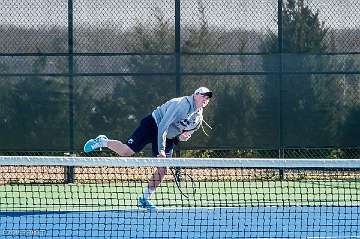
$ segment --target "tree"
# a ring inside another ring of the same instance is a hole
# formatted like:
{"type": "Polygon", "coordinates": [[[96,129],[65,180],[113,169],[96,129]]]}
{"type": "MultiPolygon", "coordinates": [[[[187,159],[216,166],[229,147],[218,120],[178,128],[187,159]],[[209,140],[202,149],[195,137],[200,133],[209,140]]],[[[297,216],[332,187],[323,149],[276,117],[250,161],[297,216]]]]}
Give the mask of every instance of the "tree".
{"type": "MultiPolygon", "coordinates": [[[[6,96],[2,101],[5,114],[3,121],[4,127],[1,127],[1,134],[7,136],[1,138],[0,141],[2,148],[9,149],[33,150],[40,149],[63,149],[68,148],[68,139],[67,135],[68,123],[68,111],[66,106],[68,101],[67,96],[67,82],[60,78],[47,78],[36,76],[28,77],[16,79],[12,79],[13,83],[9,84],[9,90],[6,96]]],[[[44,72],[48,64],[48,59],[44,56],[40,56],[32,63],[32,73],[36,74],[44,72]]]]}
{"type": "MultiPolygon", "coordinates": [[[[153,27],[139,21],[136,26],[132,35],[132,47],[128,47],[130,52],[135,52],[140,54],[127,57],[123,65],[117,65],[117,70],[121,69],[130,73],[141,73],[137,75],[122,77],[112,77],[108,79],[90,80],[91,84],[98,92],[100,87],[104,94],[94,97],[91,104],[86,106],[87,114],[86,119],[88,123],[86,126],[89,138],[98,133],[102,133],[106,132],[111,137],[123,140],[127,139],[143,117],[152,112],[156,106],[164,102],[171,97],[175,97],[175,77],[169,76],[160,76],[155,73],[171,73],[175,71],[174,68],[175,64],[173,56],[160,53],[166,53],[173,52],[174,32],[170,23],[158,7],[155,7],[154,14],[156,22],[153,27]]],[[[91,87],[83,87],[80,95],[90,94],[94,96],[96,94],[91,87]]]]}
{"type": "MultiPolygon", "coordinates": [[[[192,93],[193,90],[202,85],[207,86],[214,91],[214,96],[204,113],[205,120],[214,128],[210,131],[204,124],[204,128],[211,137],[205,137],[201,132],[196,134],[191,141],[187,143],[188,147],[220,147],[245,147],[253,145],[256,137],[253,133],[254,129],[254,121],[257,116],[255,110],[257,105],[260,101],[261,95],[257,90],[258,84],[251,76],[222,76],[216,75],[190,76],[183,77],[182,86],[183,91],[192,93]]],[[[202,1],[197,1],[198,17],[198,26],[194,25],[187,26],[185,30],[189,34],[184,36],[184,43],[182,47],[182,52],[187,53],[206,53],[221,52],[223,48],[227,48],[224,39],[227,33],[218,29],[214,29],[210,28],[206,16],[206,9],[202,1]]],[[[183,71],[187,72],[217,72],[238,71],[243,67],[245,60],[241,56],[199,55],[183,55],[183,71]]],[[[227,49],[230,50],[235,50],[240,53],[244,51],[244,47],[246,43],[244,39],[238,39],[242,42],[239,49],[227,49]]]]}
{"type": "MultiPolygon", "coordinates": [[[[280,130],[275,122],[280,117],[272,116],[273,133],[282,131],[283,139],[283,146],[304,147],[304,146],[317,147],[322,147],[331,145],[338,142],[339,130],[339,125],[341,125],[343,112],[339,112],[342,108],[342,91],[338,76],[309,74],[306,72],[319,71],[323,71],[327,69],[331,69],[336,62],[333,62],[327,57],[319,55],[325,52],[330,48],[329,42],[325,39],[329,30],[325,27],[325,23],[320,21],[319,16],[319,11],[313,13],[309,7],[305,5],[303,0],[288,0],[283,7],[283,63],[282,67],[273,63],[274,58],[263,57],[263,66],[266,71],[272,71],[277,70],[281,67],[286,71],[304,72],[306,74],[284,74],[280,83],[278,76],[268,77],[264,89],[265,95],[262,107],[270,109],[274,106],[280,110],[273,110],[274,114],[282,112],[282,123],[280,130]],[[280,98],[277,99],[275,105],[270,105],[270,98],[274,98],[276,92],[281,93],[281,101],[282,109],[278,108],[280,104],[280,98]]],[[[270,33],[268,39],[263,46],[264,51],[271,53],[278,53],[278,46],[277,48],[278,37],[274,33],[270,33]]]]}

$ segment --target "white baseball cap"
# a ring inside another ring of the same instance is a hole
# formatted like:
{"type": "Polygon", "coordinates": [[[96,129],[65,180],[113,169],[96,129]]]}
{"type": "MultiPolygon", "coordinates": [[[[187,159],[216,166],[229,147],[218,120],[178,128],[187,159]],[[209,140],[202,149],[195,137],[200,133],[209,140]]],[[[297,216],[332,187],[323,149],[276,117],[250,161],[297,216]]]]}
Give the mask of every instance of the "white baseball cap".
{"type": "Polygon", "coordinates": [[[201,87],[197,89],[196,89],[194,93],[195,94],[199,94],[206,95],[210,98],[211,98],[213,94],[212,91],[205,87],[201,87]]]}

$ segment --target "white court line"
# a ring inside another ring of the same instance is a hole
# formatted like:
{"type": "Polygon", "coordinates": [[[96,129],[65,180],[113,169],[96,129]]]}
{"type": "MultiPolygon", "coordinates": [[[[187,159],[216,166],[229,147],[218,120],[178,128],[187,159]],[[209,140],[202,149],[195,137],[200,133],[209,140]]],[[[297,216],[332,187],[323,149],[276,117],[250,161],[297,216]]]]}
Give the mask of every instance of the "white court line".
{"type": "Polygon", "coordinates": [[[356,238],[360,238],[360,236],[345,236],[337,237],[329,236],[326,236],[322,237],[306,237],[309,239],[347,239],[356,238]]]}

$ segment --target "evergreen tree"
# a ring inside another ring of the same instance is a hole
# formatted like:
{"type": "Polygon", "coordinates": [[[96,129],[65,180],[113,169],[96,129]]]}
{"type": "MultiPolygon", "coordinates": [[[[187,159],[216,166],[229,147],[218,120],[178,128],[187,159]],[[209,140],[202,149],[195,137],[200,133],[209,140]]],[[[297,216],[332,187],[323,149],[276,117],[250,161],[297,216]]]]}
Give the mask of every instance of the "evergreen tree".
{"type": "MultiPolygon", "coordinates": [[[[0,144],[2,148],[9,149],[34,150],[51,149],[68,149],[68,109],[64,105],[68,106],[67,89],[67,85],[63,78],[48,78],[37,76],[32,77],[28,77],[16,79],[12,79],[13,82],[9,85],[7,96],[2,101],[5,117],[3,121],[5,127],[1,127],[1,135],[8,135],[0,140],[0,144]]],[[[43,56],[37,58],[32,65],[32,73],[36,74],[45,72],[48,64],[48,58],[43,56]]]]}
{"type": "MultiPolygon", "coordinates": [[[[249,76],[220,76],[216,75],[194,76],[190,76],[183,77],[182,86],[182,90],[190,93],[198,87],[203,85],[208,87],[213,90],[214,96],[204,113],[205,120],[213,127],[213,130],[208,129],[204,124],[204,128],[210,137],[206,137],[201,132],[197,133],[187,145],[189,147],[242,147],[253,145],[256,136],[252,134],[254,127],[253,123],[256,116],[255,109],[261,98],[261,94],[257,91],[258,83],[255,79],[249,76]]],[[[198,15],[199,26],[188,26],[189,36],[182,36],[186,39],[183,45],[182,52],[187,53],[204,53],[221,52],[224,47],[223,35],[227,32],[220,33],[216,32],[217,29],[210,28],[206,16],[206,9],[202,1],[197,1],[198,15]]],[[[242,68],[246,60],[241,56],[195,55],[184,55],[184,59],[183,63],[185,72],[215,72],[238,71],[242,68]]],[[[239,53],[243,52],[246,41],[238,45],[244,48],[237,49],[239,53]]]]}
{"type": "MultiPolygon", "coordinates": [[[[154,8],[154,15],[157,23],[153,26],[149,26],[139,21],[135,29],[132,48],[128,48],[130,52],[136,52],[141,54],[128,57],[124,65],[118,67],[118,69],[124,69],[130,73],[142,73],[145,75],[137,75],[122,77],[111,78],[110,81],[103,79],[95,84],[98,89],[100,85],[106,88],[106,94],[93,100],[92,108],[88,111],[88,132],[91,132],[90,137],[99,133],[107,132],[110,137],[126,140],[130,135],[143,117],[152,112],[156,106],[175,96],[176,88],[175,77],[169,76],[160,76],[155,73],[171,73],[175,71],[175,64],[174,57],[166,54],[174,51],[174,33],[173,28],[159,8],[154,8]],[[165,53],[157,55],[154,53],[165,53]],[[151,73],[148,75],[144,74],[151,73]]],[[[83,94],[96,94],[89,88],[84,88],[83,94]]]]}
{"type": "MultiPolygon", "coordinates": [[[[327,146],[337,142],[343,112],[339,112],[342,108],[342,90],[338,76],[307,74],[284,74],[281,83],[278,76],[269,76],[264,87],[265,96],[262,107],[270,109],[274,108],[278,110],[272,110],[273,114],[272,120],[270,124],[273,128],[271,130],[274,135],[282,131],[283,137],[283,146],[303,147],[308,146],[316,147],[327,146]],[[282,124],[279,129],[276,122],[281,119],[276,114],[280,113],[281,109],[282,115],[282,124]],[[281,104],[282,108],[279,109],[280,99],[275,96],[281,92],[281,104]]],[[[288,0],[283,7],[283,66],[274,65],[274,58],[264,57],[263,63],[265,71],[271,71],[278,70],[282,66],[284,71],[306,72],[315,71],[323,71],[331,68],[338,63],[330,61],[328,57],[318,55],[329,50],[329,44],[326,38],[328,30],[325,26],[325,23],[320,21],[319,16],[319,11],[313,12],[309,7],[305,5],[303,0],[288,0]]],[[[278,53],[278,38],[275,34],[271,33],[267,41],[264,43],[263,48],[266,52],[273,53],[278,53]]]]}

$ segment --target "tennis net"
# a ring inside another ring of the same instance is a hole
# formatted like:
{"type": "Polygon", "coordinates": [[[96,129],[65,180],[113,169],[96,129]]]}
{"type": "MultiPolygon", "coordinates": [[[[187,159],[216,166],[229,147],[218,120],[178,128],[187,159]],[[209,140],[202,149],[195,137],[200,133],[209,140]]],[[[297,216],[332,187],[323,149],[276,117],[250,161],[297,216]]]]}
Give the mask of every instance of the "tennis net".
{"type": "Polygon", "coordinates": [[[148,158],[65,157],[0,156],[0,238],[42,238],[46,237],[59,238],[360,238],[360,159],[226,159],[222,158],[208,159],[192,159],[176,158],[172,159],[148,158]],[[138,207],[138,201],[152,174],[160,167],[167,167],[167,174],[151,200],[157,206],[157,210],[146,210],[138,207]],[[70,166],[74,166],[74,182],[66,183],[66,168],[70,166]]]}

